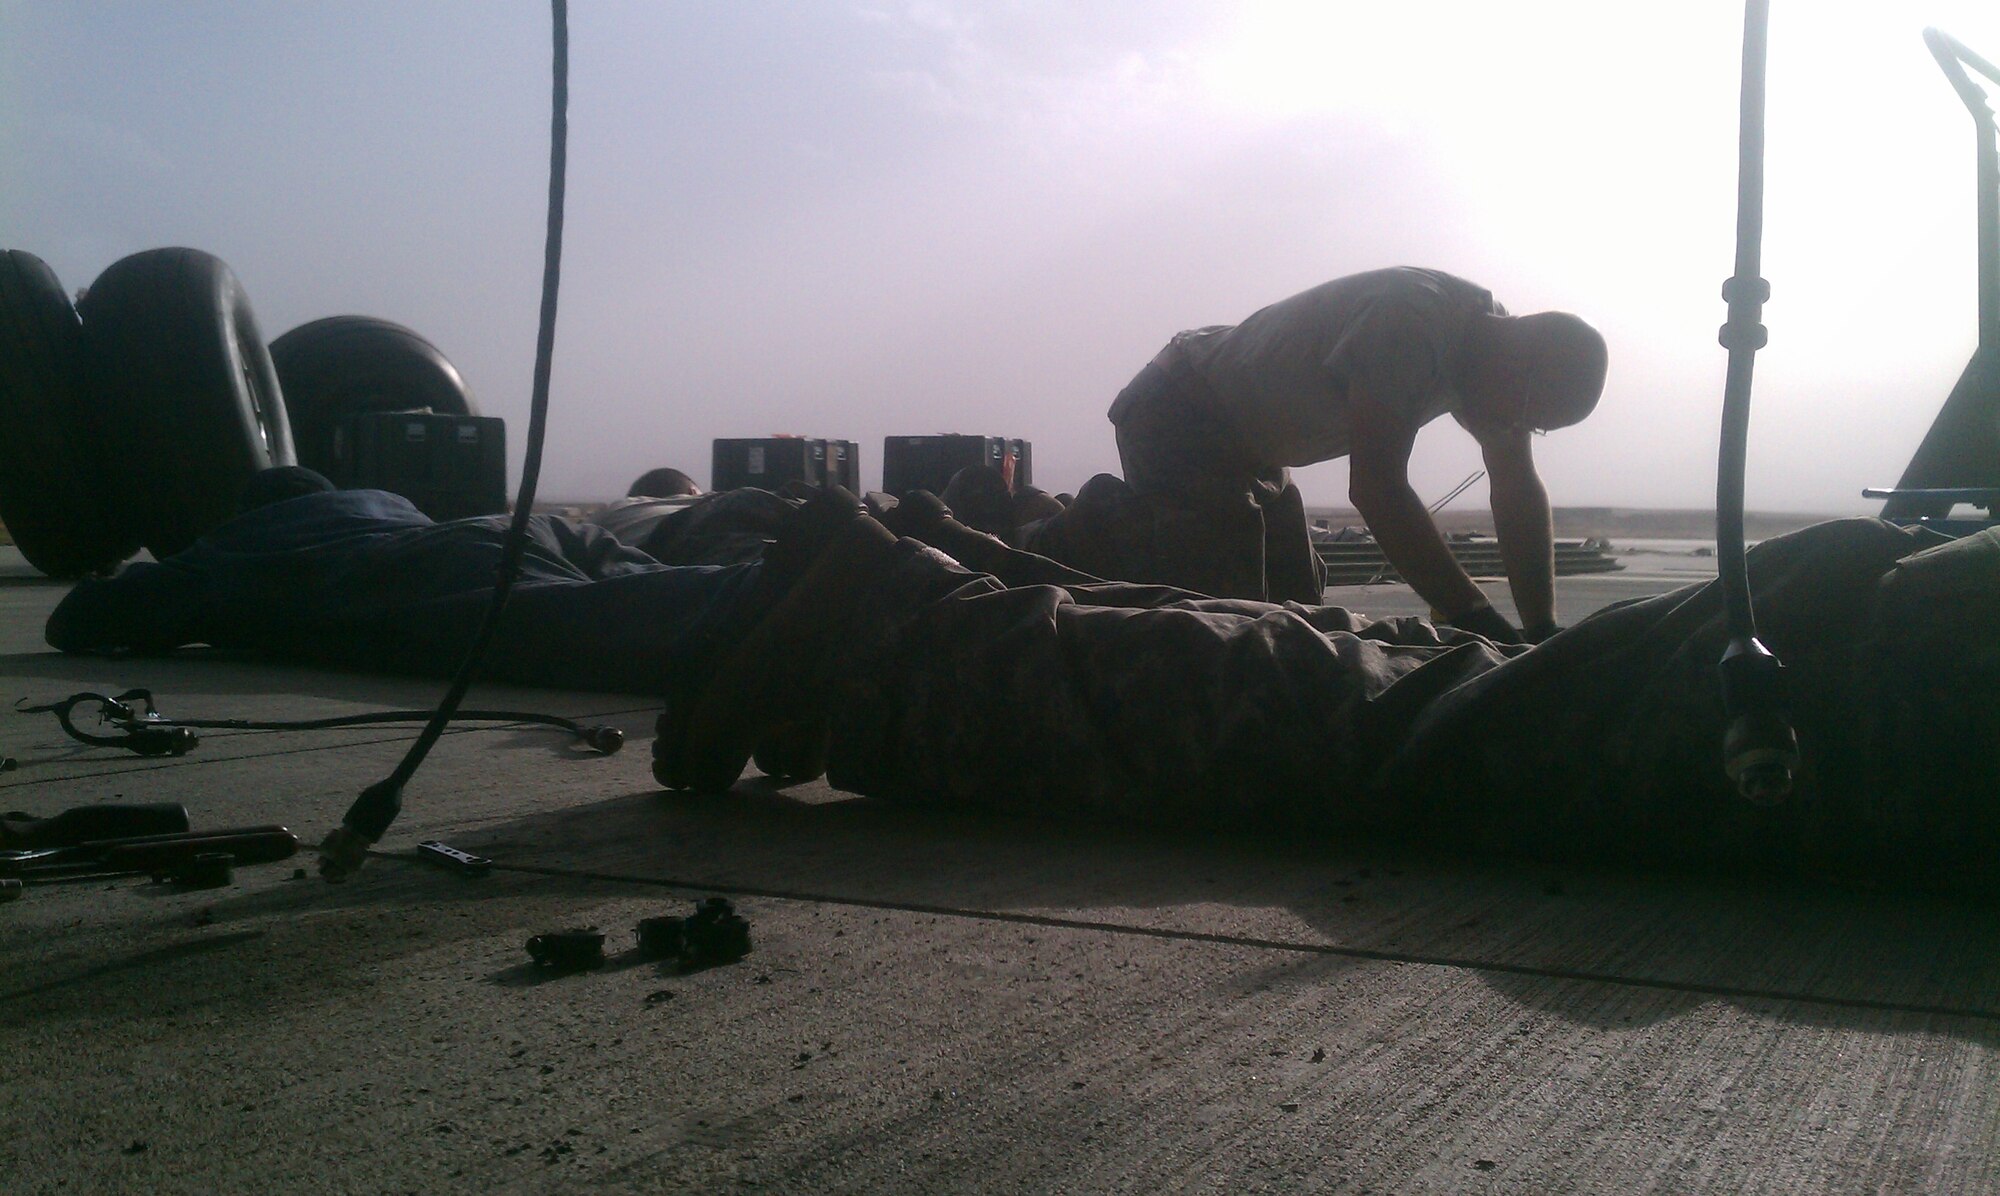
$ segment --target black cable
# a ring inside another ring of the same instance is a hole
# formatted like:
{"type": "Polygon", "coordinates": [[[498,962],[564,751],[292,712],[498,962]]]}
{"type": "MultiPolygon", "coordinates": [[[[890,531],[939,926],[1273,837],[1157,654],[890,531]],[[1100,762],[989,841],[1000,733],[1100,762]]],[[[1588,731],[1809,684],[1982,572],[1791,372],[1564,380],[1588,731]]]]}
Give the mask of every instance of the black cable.
{"type": "MultiPolygon", "coordinates": [[[[121,748],[143,755],[183,755],[198,743],[194,730],[295,731],[426,721],[435,717],[435,710],[382,710],[311,719],[180,718],[157,713],[150,689],[131,689],[113,696],[94,692],[79,692],[59,702],[31,706],[16,702],[16,710],[22,713],[52,713],[68,737],[90,745],[121,748]],[[99,722],[116,728],[116,734],[98,736],[76,726],[74,710],[87,702],[97,705],[99,722]]],[[[525,710],[456,710],[454,720],[546,726],[566,731],[580,742],[603,754],[613,754],[623,746],[623,732],[606,724],[585,725],[565,717],[525,710]]]]}
{"type": "Polygon", "coordinates": [[[552,109],[546,237],[539,323],[529,426],[521,483],[496,582],[494,596],[474,642],[435,713],[392,774],[364,790],[346,812],[342,822],[321,845],[320,872],[330,880],[344,879],[363,863],[367,846],[377,841],[401,811],[401,793],[454,716],[495,633],[524,552],[543,452],[559,287],[565,188],[568,87],[567,0],[551,0],[552,40],[552,109]]]}
{"type": "Polygon", "coordinates": [[[1729,315],[1718,336],[1728,355],[1718,462],[1716,507],[1718,578],[1725,604],[1728,643],[1719,666],[1727,726],[1723,747],[1724,769],[1743,797],[1759,804],[1776,804],[1788,797],[1799,761],[1797,739],[1786,716],[1783,665],[1758,639],[1744,536],[1744,481],[1754,356],[1767,340],[1761,309],[1771,290],[1760,273],[1763,202],[1764,124],[1768,0],[1747,0],[1743,35],[1735,273],[1722,287],[1729,315]]]}
{"type": "Polygon", "coordinates": [[[1743,505],[1749,412],[1755,352],[1766,343],[1767,333],[1761,321],[1762,304],[1769,296],[1769,285],[1760,275],[1763,188],[1764,86],[1768,0],[1748,0],[1743,39],[1736,233],[1735,272],[1722,291],[1730,312],[1719,339],[1728,351],[1717,482],[1717,558],[1731,636],[1754,636],[1757,628],[1746,575],[1743,505]]]}
{"type": "MultiPolygon", "coordinates": [[[[162,720],[163,725],[202,729],[260,731],[319,730],[369,725],[404,723],[435,718],[435,710],[385,710],[316,719],[292,720],[204,719],[169,718],[162,720]]],[[[608,753],[617,751],[617,746],[598,746],[602,744],[622,746],[622,734],[615,728],[598,725],[588,726],[566,717],[536,712],[477,709],[458,709],[453,716],[454,721],[545,726],[561,730],[608,753]]]]}

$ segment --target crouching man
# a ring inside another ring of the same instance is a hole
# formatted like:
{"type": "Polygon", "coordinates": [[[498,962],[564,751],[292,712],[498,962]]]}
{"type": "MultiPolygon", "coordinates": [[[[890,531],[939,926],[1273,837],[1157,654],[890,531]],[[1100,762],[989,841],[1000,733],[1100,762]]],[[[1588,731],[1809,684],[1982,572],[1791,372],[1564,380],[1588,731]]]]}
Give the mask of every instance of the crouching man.
{"type": "Polygon", "coordinates": [[[1492,510],[1510,587],[1531,641],[1556,629],[1551,509],[1531,453],[1534,435],[1580,422],[1592,412],[1604,386],[1607,355],[1603,338],[1582,319],[1561,311],[1512,316],[1485,288],[1442,271],[1393,267],[1339,278],[1261,309],[1239,324],[1182,331],[1124,388],[1110,408],[1124,479],[1099,475],[1024,547],[1098,576],[1169,584],[1210,595],[1319,604],[1325,579],[1289,469],[1346,456],[1350,462],[1350,498],[1394,567],[1449,622],[1499,641],[1519,638],[1454,558],[1407,476],[1416,436],[1425,425],[1448,413],[1479,442],[1490,481],[1492,510]]]}

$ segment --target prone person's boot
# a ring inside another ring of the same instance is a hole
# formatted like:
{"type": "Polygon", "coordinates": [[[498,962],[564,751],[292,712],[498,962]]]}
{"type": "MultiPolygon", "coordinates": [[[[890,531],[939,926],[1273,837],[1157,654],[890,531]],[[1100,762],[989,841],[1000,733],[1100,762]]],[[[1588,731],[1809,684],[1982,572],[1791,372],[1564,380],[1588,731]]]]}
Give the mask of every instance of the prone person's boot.
{"type": "Polygon", "coordinates": [[[859,515],[823,552],[788,594],[699,687],[670,703],[661,717],[654,752],[655,777],[666,787],[716,793],[730,788],[754,754],[772,775],[794,779],[819,775],[829,755],[833,704],[867,688],[871,669],[911,623],[944,598],[1000,590],[997,580],[978,574],[914,539],[896,537],[873,519],[859,515]]]}
{"type": "Polygon", "coordinates": [[[1138,576],[1133,567],[1139,563],[1127,526],[1127,509],[1134,497],[1131,486],[1113,474],[1093,475],[1061,511],[1017,529],[1018,543],[1025,550],[1091,576],[1129,581],[1138,576]]]}
{"type": "Polygon", "coordinates": [[[977,572],[988,574],[1008,587],[1036,585],[1090,585],[1105,580],[1028,551],[1012,548],[996,536],[977,530],[955,519],[948,504],[928,491],[918,490],[906,494],[895,508],[883,515],[882,524],[897,534],[921,541],[977,572]]]}
{"type": "Polygon", "coordinates": [[[805,718],[763,728],[754,748],[752,759],[756,767],[768,777],[783,782],[810,781],[823,775],[827,767],[828,731],[825,719],[805,718]]]}
{"type": "Polygon", "coordinates": [[[655,778],[666,788],[718,793],[732,786],[760,744],[787,760],[796,754],[780,745],[798,738],[776,734],[789,724],[813,721],[809,676],[831,637],[851,615],[856,595],[885,561],[897,538],[856,508],[816,549],[804,544],[784,552],[784,536],[773,547],[776,562],[787,567],[808,556],[811,561],[734,648],[723,652],[707,678],[673,689],[655,727],[654,768],[655,778]]]}
{"type": "MultiPolygon", "coordinates": [[[[847,531],[862,508],[858,499],[837,484],[816,491],[801,504],[756,490],[741,494],[765,494],[773,504],[789,504],[760,552],[758,577],[738,610],[709,630],[706,640],[692,655],[697,664],[666,679],[664,711],[656,721],[655,760],[667,759],[688,713],[699,704],[719,665],[731,659],[743,642],[806,575],[827,547],[847,531]]],[[[769,745],[770,758],[785,771],[765,770],[773,775],[789,775],[807,763],[804,754],[781,739],[769,745]]]]}
{"type": "Polygon", "coordinates": [[[952,476],[944,489],[935,496],[959,522],[977,531],[1003,537],[1011,534],[1016,525],[1013,516],[1013,495],[1010,485],[999,469],[985,463],[962,468],[952,476]]]}

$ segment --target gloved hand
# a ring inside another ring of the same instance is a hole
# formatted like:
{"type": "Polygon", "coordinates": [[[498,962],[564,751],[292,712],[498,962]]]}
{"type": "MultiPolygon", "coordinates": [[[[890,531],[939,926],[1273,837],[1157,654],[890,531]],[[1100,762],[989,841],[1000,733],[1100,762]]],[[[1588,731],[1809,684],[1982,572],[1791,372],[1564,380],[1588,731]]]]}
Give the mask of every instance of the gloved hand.
{"type": "Polygon", "coordinates": [[[1483,604],[1450,620],[1450,625],[1464,631],[1468,631],[1500,644],[1520,644],[1524,642],[1522,635],[1508,620],[1489,604],[1483,604]]]}

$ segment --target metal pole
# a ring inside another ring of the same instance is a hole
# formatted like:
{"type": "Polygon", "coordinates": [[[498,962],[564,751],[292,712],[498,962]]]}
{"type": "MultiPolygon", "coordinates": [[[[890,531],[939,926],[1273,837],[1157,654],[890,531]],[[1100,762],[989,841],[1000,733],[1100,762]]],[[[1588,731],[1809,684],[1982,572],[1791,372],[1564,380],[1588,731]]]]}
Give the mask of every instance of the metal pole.
{"type": "Polygon", "coordinates": [[[1995,116],[1985,91],[1966,74],[1966,65],[2000,84],[2000,70],[1943,31],[1930,27],[1924,31],[1924,41],[1967,108],[1975,124],[1978,240],[1977,275],[1979,326],[1979,346],[1982,351],[2000,351],[2000,137],[1996,137],[1995,116]]]}

